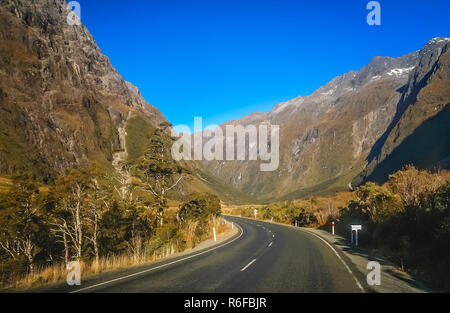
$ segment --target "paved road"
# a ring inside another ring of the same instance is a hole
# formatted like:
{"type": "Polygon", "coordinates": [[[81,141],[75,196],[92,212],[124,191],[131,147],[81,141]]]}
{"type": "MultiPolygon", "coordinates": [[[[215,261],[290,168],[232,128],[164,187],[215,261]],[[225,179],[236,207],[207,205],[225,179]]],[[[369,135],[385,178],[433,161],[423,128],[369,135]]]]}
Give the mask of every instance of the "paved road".
{"type": "Polygon", "coordinates": [[[355,271],[348,267],[344,259],[322,240],[314,235],[298,228],[233,217],[227,219],[240,226],[239,233],[217,247],[211,248],[189,255],[143,267],[107,274],[86,281],[79,287],[70,287],[62,285],[57,288],[46,290],[52,292],[94,292],[107,293],[111,292],[178,293],[235,292],[239,293],[268,292],[362,292],[358,284],[361,279],[355,271]]]}

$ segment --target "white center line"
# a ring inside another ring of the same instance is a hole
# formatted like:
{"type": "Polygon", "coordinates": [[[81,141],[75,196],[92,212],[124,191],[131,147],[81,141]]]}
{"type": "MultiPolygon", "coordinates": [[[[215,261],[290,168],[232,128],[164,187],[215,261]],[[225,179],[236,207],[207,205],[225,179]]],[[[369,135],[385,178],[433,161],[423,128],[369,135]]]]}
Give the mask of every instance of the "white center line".
{"type": "Polygon", "coordinates": [[[250,263],[243,268],[242,267],[241,272],[244,271],[253,264],[256,260],[257,259],[253,259],[250,263]]]}
{"type": "Polygon", "coordinates": [[[271,247],[273,243],[272,241],[268,246],[269,247],[271,247]]]}

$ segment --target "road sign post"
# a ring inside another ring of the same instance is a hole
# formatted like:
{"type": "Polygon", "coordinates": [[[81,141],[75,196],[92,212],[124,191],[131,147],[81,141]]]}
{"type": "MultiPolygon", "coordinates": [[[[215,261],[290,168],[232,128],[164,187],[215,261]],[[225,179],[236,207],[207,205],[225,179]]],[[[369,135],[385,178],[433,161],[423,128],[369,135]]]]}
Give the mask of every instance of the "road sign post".
{"type": "Polygon", "coordinates": [[[351,242],[353,245],[353,238],[354,240],[353,231],[355,231],[355,246],[358,246],[358,233],[361,229],[362,231],[362,225],[351,225],[351,242]]]}

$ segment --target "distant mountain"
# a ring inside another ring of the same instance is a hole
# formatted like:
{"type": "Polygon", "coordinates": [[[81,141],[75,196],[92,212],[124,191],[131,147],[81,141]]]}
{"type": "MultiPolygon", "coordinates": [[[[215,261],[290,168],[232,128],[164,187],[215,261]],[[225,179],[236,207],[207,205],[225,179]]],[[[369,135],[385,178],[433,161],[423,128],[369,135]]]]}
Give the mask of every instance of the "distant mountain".
{"type": "Polygon", "coordinates": [[[358,71],[352,71],[334,79],[309,96],[296,98],[276,106],[268,113],[257,112],[225,124],[239,124],[243,125],[269,123],[280,126],[280,168],[274,172],[259,172],[259,162],[250,161],[230,162],[222,161],[201,163],[208,173],[222,178],[224,182],[260,200],[294,198],[327,193],[348,188],[375,176],[381,178],[408,163],[417,163],[424,167],[443,166],[449,155],[448,106],[450,99],[449,38],[435,38],[427,43],[423,49],[398,58],[384,57],[374,57],[369,64],[358,71]],[[412,151],[406,142],[412,136],[423,138],[430,136],[425,147],[416,146],[412,151]]]}

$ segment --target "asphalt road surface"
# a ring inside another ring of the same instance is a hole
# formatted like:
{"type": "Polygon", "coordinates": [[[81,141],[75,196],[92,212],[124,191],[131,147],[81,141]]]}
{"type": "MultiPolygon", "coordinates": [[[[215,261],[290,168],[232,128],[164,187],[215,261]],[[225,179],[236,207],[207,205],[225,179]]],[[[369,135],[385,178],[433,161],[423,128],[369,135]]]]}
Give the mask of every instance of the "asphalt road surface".
{"type": "Polygon", "coordinates": [[[81,286],[70,287],[65,284],[49,288],[44,292],[137,293],[264,293],[342,292],[359,293],[363,291],[361,284],[362,276],[349,266],[345,258],[322,239],[302,229],[240,218],[226,217],[240,228],[238,234],[217,246],[176,258],[141,267],[105,274],[83,281],[81,286]]]}

